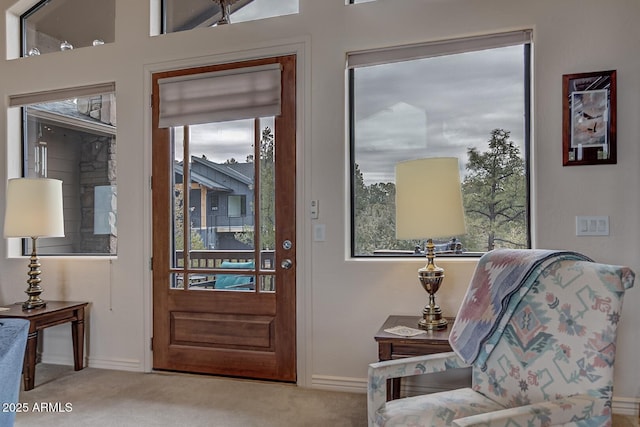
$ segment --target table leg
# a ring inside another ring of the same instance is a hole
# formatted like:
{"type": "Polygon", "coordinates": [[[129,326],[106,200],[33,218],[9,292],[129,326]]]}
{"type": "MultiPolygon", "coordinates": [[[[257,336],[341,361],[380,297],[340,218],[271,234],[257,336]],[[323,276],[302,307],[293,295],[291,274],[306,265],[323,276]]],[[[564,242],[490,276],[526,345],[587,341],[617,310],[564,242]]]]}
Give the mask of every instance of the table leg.
{"type": "Polygon", "coordinates": [[[74,370],[77,371],[83,369],[84,365],[84,359],[83,361],[84,353],[84,307],[78,309],[76,314],[77,320],[72,321],[72,340],[73,344],[74,364],[74,370]]]}
{"type": "MultiPolygon", "coordinates": [[[[388,401],[400,398],[399,397],[400,383],[400,378],[396,378],[387,380],[387,393],[386,400],[388,401]]],[[[379,343],[379,361],[384,361],[392,359],[391,352],[392,352],[392,348],[390,343],[379,343]]]]}
{"type": "Polygon", "coordinates": [[[400,398],[401,378],[393,378],[391,381],[391,393],[388,392],[388,400],[395,400],[400,398]],[[390,399],[389,398],[389,394],[391,394],[390,399]]]}
{"type": "Polygon", "coordinates": [[[38,337],[38,331],[30,331],[28,335],[24,359],[23,370],[24,391],[33,390],[35,383],[35,375],[36,357],[38,337]]]}

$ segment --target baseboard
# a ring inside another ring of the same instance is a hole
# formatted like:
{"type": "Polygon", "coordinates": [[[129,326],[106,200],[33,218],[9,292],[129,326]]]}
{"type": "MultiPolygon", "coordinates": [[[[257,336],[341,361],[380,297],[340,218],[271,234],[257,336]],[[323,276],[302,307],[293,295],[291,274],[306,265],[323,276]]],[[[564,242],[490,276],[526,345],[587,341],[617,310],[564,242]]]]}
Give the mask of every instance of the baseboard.
{"type": "MultiPolygon", "coordinates": [[[[89,357],[86,362],[87,367],[103,369],[140,372],[144,371],[143,363],[139,360],[131,359],[104,359],[89,357]]],[[[73,365],[74,363],[73,359],[67,355],[55,355],[48,354],[42,355],[41,360],[44,363],[58,365],[73,365]]]]}
{"type": "Polygon", "coordinates": [[[337,391],[357,393],[367,393],[367,379],[317,375],[312,375],[311,386],[312,388],[323,389],[333,391],[337,391]]]}
{"type": "Polygon", "coordinates": [[[623,415],[638,416],[640,412],[640,398],[615,397],[615,395],[612,400],[612,413],[623,415]]]}
{"type": "MultiPolygon", "coordinates": [[[[367,393],[367,380],[360,378],[340,377],[334,376],[312,375],[311,387],[333,391],[337,391],[359,393],[367,393]]],[[[612,413],[623,415],[637,416],[640,411],[640,398],[618,397],[614,396],[612,400],[612,413]]],[[[430,388],[413,385],[402,386],[402,392],[413,395],[420,393],[443,391],[443,389],[430,388]]]]}
{"type": "Polygon", "coordinates": [[[87,363],[89,367],[103,369],[108,369],[139,372],[144,372],[144,368],[143,364],[141,360],[133,359],[104,359],[89,357],[87,363]]]}

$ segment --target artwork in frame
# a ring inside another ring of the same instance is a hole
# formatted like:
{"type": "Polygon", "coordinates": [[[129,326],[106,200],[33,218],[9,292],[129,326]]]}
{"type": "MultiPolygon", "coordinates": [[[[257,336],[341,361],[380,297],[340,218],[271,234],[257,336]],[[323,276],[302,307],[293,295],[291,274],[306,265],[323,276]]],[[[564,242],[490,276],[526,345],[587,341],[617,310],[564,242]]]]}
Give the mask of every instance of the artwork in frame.
{"type": "Polygon", "coordinates": [[[617,163],[616,126],[616,70],[563,75],[563,166],[576,165],[611,164],[617,163]]]}

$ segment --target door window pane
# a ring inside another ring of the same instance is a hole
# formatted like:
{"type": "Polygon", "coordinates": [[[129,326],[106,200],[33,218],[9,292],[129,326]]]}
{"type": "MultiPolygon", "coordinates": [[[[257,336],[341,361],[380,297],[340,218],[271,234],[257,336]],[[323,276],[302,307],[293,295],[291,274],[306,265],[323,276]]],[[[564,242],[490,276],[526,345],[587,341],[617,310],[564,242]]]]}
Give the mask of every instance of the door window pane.
{"type": "MultiPolygon", "coordinates": [[[[275,221],[275,183],[274,170],[275,152],[274,117],[262,119],[251,119],[171,128],[174,150],[173,197],[173,240],[175,249],[172,268],[183,268],[185,263],[184,246],[189,247],[188,260],[191,269],[203,271],[189,275],[189,290],[255,291],[255,271],[274,271],[275,221]],[[260,266],[255,264],[257,238],[260,242],[260,266]],[[256,194],[256,166],[259,171],[259,194],[256,194]],[[210,272],[211,268],[235,270],[228,272],[210,272]],[[260,224],[260,235],[256,236],[256,217],[260,224]],[[256,143],[258,147],[259,164],[255,165],[256,143]],[[260,204],[260,214],[256,216],[255,209],[256,202],[260,204]],[[186,172],[191,179],[182,180],[186,172]],[[185,156],[189,160],[188,164],[183,163],[185,156]],[[190,188],[185,198],[185,188],[190,188]]],[[[259,291],[270,292],[276,291],[273,278],[260,278],[259,291]]]]}
{"type": "Polygon", "coordinates": [[[115,0],[43,0],[21,16],[23,39],[22,56],[32,56],[90,46],[96,46],[106,43],[111,43],[115,41],[115,0]],[[81,16],[82,22],[77,21],[81,16]]]}
{"type": "MultiPolygon", "coordinates": [[[[261,265],[264,270],[275,270],[275,246],[276,242],[275,231],[276,218],[275,185],[275,151],[276,137],[274,132],[275,126],[273,118],[261,120],[260,127],[260,147],[259,152],[260,160],[259,164],[260,176],[260,197],[259,201],[260,205],[259,213],[260,231],[261,265]]],[[[261,291],[275,291],[275,276],[264,276],[261,285],[261,291]]],[[[287,249],[283,248],[285,252],[296,250],[293,248],[287,249]]]]}

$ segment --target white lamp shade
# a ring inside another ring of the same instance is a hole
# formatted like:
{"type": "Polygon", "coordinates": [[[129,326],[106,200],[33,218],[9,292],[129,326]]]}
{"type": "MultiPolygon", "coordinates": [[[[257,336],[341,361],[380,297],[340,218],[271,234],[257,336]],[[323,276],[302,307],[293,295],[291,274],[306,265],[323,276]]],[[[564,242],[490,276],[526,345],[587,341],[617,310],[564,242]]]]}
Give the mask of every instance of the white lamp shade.
{"type": "Polygon", "coordinates": [[[64,237],[64,229],[62,181],[48,178],[18,178],[10,179],[7,186],[4,231],[4,237],[64,237]]]}
{"type": "Polygon", "coordinates": [[[398,163],[396,167],[396,239],[403,240],[436,238],[460,236],[466,233],[458,163],[458,158],[426,158],[398,163]]]}

